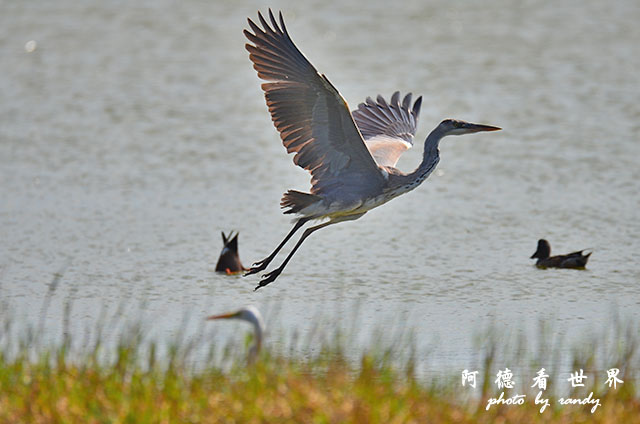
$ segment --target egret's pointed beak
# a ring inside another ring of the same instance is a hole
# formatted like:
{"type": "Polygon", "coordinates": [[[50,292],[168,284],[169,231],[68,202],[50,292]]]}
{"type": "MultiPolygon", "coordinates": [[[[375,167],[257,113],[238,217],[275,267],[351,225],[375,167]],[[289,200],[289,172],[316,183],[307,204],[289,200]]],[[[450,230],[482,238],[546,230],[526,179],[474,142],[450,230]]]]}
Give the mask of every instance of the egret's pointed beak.
{"type": "Polygon", "coordinates": [[[497,131],[502,129],[502,128],[494,126],[486,125],[482,124],[466,123],[464,127],[469,133],[473,132],[490,131],[497,131]]]}
{"type": "Polygon", "coordinates": [[[213,315],[206,318],[207,320],[226,319],[235,318],[238,314],[238,312],[231,312],[233,313],[229,313],[217,315],[213,315]]]}

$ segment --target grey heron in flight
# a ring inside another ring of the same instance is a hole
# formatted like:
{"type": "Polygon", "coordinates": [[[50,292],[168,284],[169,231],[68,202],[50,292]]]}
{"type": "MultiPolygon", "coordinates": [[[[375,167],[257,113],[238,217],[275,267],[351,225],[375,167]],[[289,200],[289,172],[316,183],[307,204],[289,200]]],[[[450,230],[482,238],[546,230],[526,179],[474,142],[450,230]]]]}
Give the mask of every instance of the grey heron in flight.
{"type": "Polygon", "coordinates": [[[250,363],[254,362],[258,355],[262,345],[263,336],[265,329],[264,321],[260,312],[255,306],[246,306],[237,311],[218,315],[214,315],[207,317],[207,320],[230,319],[242,320],[252,324],[254,331],[254,341],[252,346],[249,348],[248,361],[250,363]]]}
{"type": "Polygon", "coordinates": [[[292,229],[270,255],[253,265],[245,276],[264,270],[298,229],[311,220],[326,219],[323,223],[307,228],[297,243],[279,267],[263,275],[256,290],[274,281],[281,273],[305,239],[314,232],[329,225],[360,218],[370,210],[419,186],[435,168],[439,160],[438,144],[443,137],[486,131],[497,131],[499,127],[477,124],[451,119],[443,120],[425,139],[422,163],[412,172],[404,173],[394,167],[400,155],[412,146],[421,104],[421,96],[411,105],[411,94],[407,94],[400,103],[399,92],[394,93],[389,103],[379,95],[375,101],[369,98],[351,113],[345,100],[324,74],[320,74],[295,45],[288,34],[281,11],[278,22],[269,9],[269,23],[259,11],[258,17],[262,27],[248,19],[251,30],[243,30],[250,43],[245,45],[259,78],[267,81],[262,85],[270,115],[288,153],[295,153],[293,162],[311,173],[311,189],[309,193],[292,190],[287,191],[281,199],[281,206],[288,209],[283,213],[298,216],[292,229]]]}

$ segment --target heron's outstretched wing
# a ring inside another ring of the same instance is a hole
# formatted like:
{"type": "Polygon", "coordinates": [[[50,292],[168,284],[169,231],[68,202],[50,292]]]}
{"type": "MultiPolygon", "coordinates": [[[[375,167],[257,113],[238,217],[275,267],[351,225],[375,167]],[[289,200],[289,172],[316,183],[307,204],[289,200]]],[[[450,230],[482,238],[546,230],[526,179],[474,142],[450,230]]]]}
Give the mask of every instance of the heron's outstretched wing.
{"type": "Polygon", "coordinates": [[[364,139],[367,146],[377,163],[382,166],[395,166],[400,156],[408,149],[412,147],[422,100],[421,96],[411,105],[412,94],[408,93],[400,104],[400,94],[397,90],[391,97],[391,101],[387,103],[383,97],[378,94],[376,102],[368,97],[365,103],[360,103],[357,109],[352,112],[353,117],[364,139]]]}
{"type": "Polygon", "coordinates": [[[245,45],[259,77],[270,82],[262,84],[267,104],[275,126],[280,133],[284,145],[289,153],[295,153],[294,163],[312,173],[312,194],[322,194],[332,190],[346,190],[351,192],[383,184],[383,176],[366,146],[354,122],[345,100],[325,76],[320,74],[296,47],[287,32],[281,12],[278,23],[269,9],[270,26],[260,12],[258,16],[263,28],[248,19],[252,32],[245,30],[244,34],[253,44],[245,45]]]}

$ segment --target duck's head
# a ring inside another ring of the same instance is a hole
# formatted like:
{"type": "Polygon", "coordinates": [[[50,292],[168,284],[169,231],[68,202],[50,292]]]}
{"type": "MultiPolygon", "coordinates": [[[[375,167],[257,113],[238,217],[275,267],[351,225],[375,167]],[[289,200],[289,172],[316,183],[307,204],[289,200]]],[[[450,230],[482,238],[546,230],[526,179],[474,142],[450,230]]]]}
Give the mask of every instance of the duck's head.
{"type": "Polygon", "coordinates": [[[473,133],[485,131],[497,131],[502,129],[499,127],[487,125],[471,123],[464,121],[453,119],[445,119],[439,124],[439,128],[443,135],[443,136],[454,135],[460,135],[473,133]]]}
{"type": "Polygon", "coordinates": [[[531,259],[537,258],[541,259],[545,259],[549,257],[550,255],[551,250],[550,245],[548,241],[544,239],[540,239],[538,242],[537,249],[535,253],[531,256],[531,259]]]}

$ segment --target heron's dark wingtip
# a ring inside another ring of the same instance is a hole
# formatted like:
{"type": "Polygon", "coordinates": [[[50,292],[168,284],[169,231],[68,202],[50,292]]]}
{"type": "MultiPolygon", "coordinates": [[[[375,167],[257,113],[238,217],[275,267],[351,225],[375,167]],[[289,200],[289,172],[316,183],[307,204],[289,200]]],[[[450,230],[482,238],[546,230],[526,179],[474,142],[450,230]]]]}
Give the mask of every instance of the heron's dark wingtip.
{"type": "Polygon", "coordinates": [[[410,92],[408,92],[404,97],[402,101],[402,107],[410,111],[411,109],[411,105],[412,93],[410,92]]]}
{"type": "Polygon", "coordinates": [[[416,100],[413,105],[412,110],[416,117],[418,116],[420,111],[423,98],[421,94],[416,100]]]}
{"type": "Polygon", "coordinates": [[[285,34],[288,36],[287,28],[286,28],[283,16],[282,11],[279,11],[279,19],[282,31],[285,34]]]}
{"type": "MultiPolygon", "coordinates": [[[[255,22],[251,19],[252,18],[247,17],[247,22],[251,27],[256,26],[255,22]]],[[[244,32],[247,32],[247,30],[244,30],[244,32]]],[[[260,13],[259,11],[258,13],[260,13]]]]}
{"type": "Polygon", "coordinates": [[[270,7],[269,10],[269,18],[274,28],[275,33],[276,32],[280,32],[280,29],[272,11],[270,7]]]}

